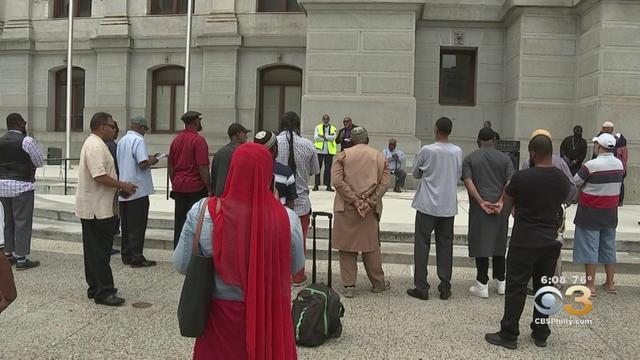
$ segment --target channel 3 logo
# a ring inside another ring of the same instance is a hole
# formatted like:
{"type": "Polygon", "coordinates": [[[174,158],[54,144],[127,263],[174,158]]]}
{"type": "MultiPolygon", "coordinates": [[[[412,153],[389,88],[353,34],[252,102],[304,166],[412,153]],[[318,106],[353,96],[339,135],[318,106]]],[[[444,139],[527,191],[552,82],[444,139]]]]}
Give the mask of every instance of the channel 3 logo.
{"type": "Polygon", "coordinates": [[[552,286],[546,286],[539,289],[534,296],[534,306],[539,312],[545,315],[555,315],[563,309],[568,313],[572,315],[579,316],[586,315],[592,311],[593,305],[590,300],[591,292],[586,286],[579,285],[575,285],[570,287],[566,290],[565,295],[568,299],[576,293],[573,303],[565,303],[562,293],[556,288],[552,286]],[[576,305],[583,305],[580,307],[576,307],[576,305]]]}

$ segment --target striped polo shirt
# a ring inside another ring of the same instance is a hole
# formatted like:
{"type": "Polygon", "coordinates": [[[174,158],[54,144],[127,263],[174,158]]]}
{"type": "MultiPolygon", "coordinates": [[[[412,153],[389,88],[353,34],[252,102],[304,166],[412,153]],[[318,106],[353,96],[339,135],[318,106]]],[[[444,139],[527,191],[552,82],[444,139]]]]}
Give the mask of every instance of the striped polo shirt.
{"type": "Polygon", "coordinates": [[[622,162],[615,157],[613,153],[606,153],[598,155],[598,157],[585,163],[574,178],[576,184],[581,190],[577,212],[574,221],[575,225],[592,230],[616,228],[618,220],[618,205],[621,186],[624,174],[624,170],[622,162]]]}

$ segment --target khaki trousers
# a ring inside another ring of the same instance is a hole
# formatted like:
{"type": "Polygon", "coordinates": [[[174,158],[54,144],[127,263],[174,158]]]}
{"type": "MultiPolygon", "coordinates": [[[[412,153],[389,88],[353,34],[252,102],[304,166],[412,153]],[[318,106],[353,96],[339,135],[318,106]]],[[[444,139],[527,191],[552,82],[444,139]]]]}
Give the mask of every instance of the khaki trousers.
{"type": "MultiPolygon", "coordinates": [[[[382,256],[379,247],[377,250],[370,252],[363,252],[362,257],[367,276],[374,287],[379,288],[384,287],[384,272],[382,268],[382,256]]],[[[355,286],[357,278],[357,260],[358,252],[353,252],[339,251],[339,257],[342,283],[344,287],[355,286]]]]}

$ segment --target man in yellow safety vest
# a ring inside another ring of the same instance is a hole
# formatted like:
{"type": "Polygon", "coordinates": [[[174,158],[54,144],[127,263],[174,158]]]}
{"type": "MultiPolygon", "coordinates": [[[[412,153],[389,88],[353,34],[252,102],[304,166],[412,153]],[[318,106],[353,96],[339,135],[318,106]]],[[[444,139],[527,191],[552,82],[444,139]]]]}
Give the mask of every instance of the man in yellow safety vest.
{"type": "MultiPolygon", "coordinates": [[[[334,190],[331,186],[331,172],[332,160],[337,148],[336,141],[337,130],[334,126],[330,124],[330,118],[328,114],[324,114],[322,117],[322,123],[317,125],[314,131],[314,143],[318,156],[320,170],[324,162],[324,183],[327,191],[333,192],[334,190]]],[[[320,184],[320,174],[318,173],[315,177],[315,185],[312,191],[317,191],[320,184]]]]}

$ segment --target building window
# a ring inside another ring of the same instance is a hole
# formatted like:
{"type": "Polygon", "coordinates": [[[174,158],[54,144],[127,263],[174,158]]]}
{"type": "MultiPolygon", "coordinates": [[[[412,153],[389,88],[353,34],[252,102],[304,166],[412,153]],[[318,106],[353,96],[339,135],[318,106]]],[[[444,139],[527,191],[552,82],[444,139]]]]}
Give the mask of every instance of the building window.
{"type": "Polygon", "coordinates": [[[276,132],[279,130],[279,125],[280,119],[285,112],[294,111],[300,115],[302,91],[302,70],[291,66],[279,66],[281,65],[267,68],[260,71],[260,90],[259,107],[258,128],[276,132]]]}
{"type": "Polygon", "coordinates": [[[476,64],[477,50],[442,49],[440,56],[440,73],[439,104],[444,105],[475,106],[476,100],[476,64]]]}
{"type": "Polygon", "coordinates": [[[92,0],[54,0],[54,18],[67,18],[69,15],[69,5],[70,1],[73,1],[74,9],[74,17],[91,17],[92,0]]]}
{"type": "Polygon", "coordinates": [[[296,0],[258,0],[258,12],[302,12],[302,10],[299,6],[296,0]]]}
{"type": "Polygon", "coordinates": [[[154,15],[182,14],[186,14],[188,7],[188,0],[151,0],[151,14],[154,15]]]}
{"type": "Polygon", "coordinates": [[[167,66],[154,71],[152,81],[152,100],[151,129],[158,132],[173,132],[182,129],[181,118],[184,109],[184,85],[185,71],[183,66],[167,66]]]}
{"type": "MultiPolygon", "coordinates": [[[[72,84],[71,92],[72,96],[71,107],[71,131],[75,131],[79,132],[83,131],[83,115],[85,104],[85,70],[74,66],[72,76],[72,84]]],[[[66,131],[66,111],[67,77],[67,68],[56,71],[55,78],[56,85],[55,88],[55,131],[66,131]]]]}

